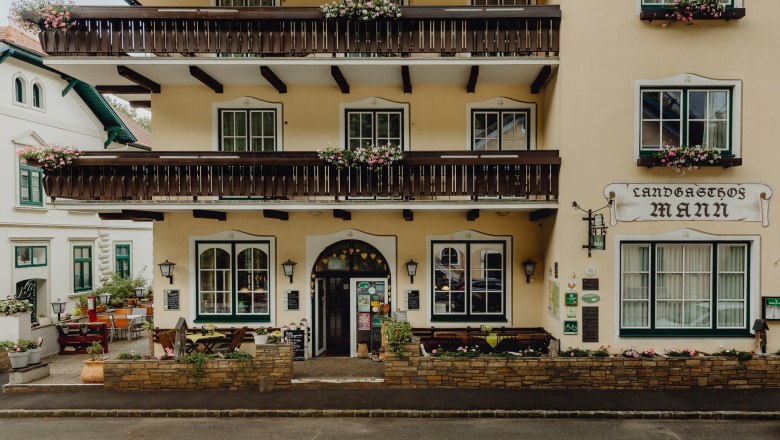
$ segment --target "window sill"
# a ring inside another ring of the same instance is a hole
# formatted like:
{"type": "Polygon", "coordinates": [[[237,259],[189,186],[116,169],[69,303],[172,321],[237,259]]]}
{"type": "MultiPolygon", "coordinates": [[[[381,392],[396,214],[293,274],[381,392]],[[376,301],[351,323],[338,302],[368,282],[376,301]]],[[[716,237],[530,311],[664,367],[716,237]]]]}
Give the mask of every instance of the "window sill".
{"type": "MultiPolygon", "coordinates": [[[[723,12],[721,17],[716,18],[710,17],[695,17],[694,21],[703,20],[724,20],[722,21],[738,20],[744,18],[746,14],[746,8],[730,8],[723,12]]],[[[658,20],[665,21],[666,19],[665,15],[671,10],[669,9],[646,9],[641,11],[640,16],[640,20],[645,21],[651,21],[658,20]]]]}
{"type": "Polygon", "coordinates": [[[620,338],[626,337],[657,338],[675,338],[698,337],[735,337],[733,338],[755,337],[748,331],[744,330],[719,330],[715,331],[709,330],[670,330],[666,331],[662,330],[620,330],[620,338]]]}
{"type": "Polygon", "coordinates": [[[200,316],[193,320],[194,324],[223,323],[267,323],[271,322],[270,316],[266,315],[264,316],[243,316],[225,315],[223,316],[216,316],[210,317],[200,316]]]}
{"type": "Polygon", "coordinates": [[[474,316],[470,317],[464,316],[435,316],[431,317],[431,323],[463,324],[486,323],[505,323],[509,321],[503,316],[493,316],[487,315],[485,316],[474,316]]]}
{"type": "Polygon", "coordinates": [[[33,211],[44,212],[48,211],[48,208],[42,205],[20,205],[15,205],[14,209],[20,211],[33,211]]]}
{"type": "MultiPolygon", "coordinates": [[[[712,164],[702,164],[698,166],[703,167],[721,167],[725,169],[736,166],[742,166],[742,158],[721,158],[721,159],[712,164]]],[[[659,159],[652,157],[640,157],[637,161],[637,166],[643,166],[649,168],[658,167],[662,167],[666,168],[666,166],[661,163],[659,159]]]]}

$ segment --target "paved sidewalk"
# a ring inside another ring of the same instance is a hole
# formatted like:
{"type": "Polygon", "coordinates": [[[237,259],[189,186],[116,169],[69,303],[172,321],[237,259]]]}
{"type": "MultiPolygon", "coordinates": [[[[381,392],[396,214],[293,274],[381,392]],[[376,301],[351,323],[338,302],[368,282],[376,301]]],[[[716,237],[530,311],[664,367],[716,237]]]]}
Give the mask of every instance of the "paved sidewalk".
{"type": "Polygon", "coordinates": [[[440,411],[490,411],[497,410],[520,411],[584,411],[709,412],[759,412],[780,414],[780,389],[737,390],[679,390],[669,391],[625,390],[615,391],[593,390],[490,389],[485,390],[435,389],[389,389],[379,388],[370,390],[350,389],[311,389],[276,391],[269,394],[262,394],[252,391],[170,391],[114,392],[97,391],[57,393],[0,394],[0,411],[18,410],[131,410],[135,412],[143,410],[254,410],[292,411],[298,414],[303,410],[351,410],[350,414],[356,415],[355,411],[385,410],[440,411]]]}

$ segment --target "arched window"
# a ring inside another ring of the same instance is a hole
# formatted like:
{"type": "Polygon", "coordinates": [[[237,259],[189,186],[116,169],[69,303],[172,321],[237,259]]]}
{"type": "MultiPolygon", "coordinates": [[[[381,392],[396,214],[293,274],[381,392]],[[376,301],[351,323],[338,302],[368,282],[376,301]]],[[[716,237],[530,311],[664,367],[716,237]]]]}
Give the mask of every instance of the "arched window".
{"type": "Polygon", "coordinates": [[[199,275],[200,283],[199,287],[200,299],[200,310],[201,314],[231,314],[231,256],[228,250],[223,248],[214,246],[206,249],[200,253],[199,262],[199,275]]]}
{"type": "Polygon", "coordinates": [[[25,82],[22,78],[18,77],[14,80],[15,91],[15,95],[14,95],[16,103],[25,104],[26,98],[25,82]]]}
{"type": "Polygon", "coordinates": [[[43,107],[43,93],[42,86],[38,83],[34,83],[32,89],[33,107],[40,109],[44,108],[43,107]]]}

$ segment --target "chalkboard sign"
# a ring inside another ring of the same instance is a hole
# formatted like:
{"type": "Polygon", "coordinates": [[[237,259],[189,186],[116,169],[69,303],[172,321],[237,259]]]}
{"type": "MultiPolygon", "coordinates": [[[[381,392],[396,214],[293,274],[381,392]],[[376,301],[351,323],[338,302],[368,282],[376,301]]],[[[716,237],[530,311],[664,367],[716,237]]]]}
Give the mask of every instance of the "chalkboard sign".
{"type": "Polygon", "coordinates": [[[582,281],[582,290],[592,291],[596,291],[599,290],[599,279],[597,278],[583,278],[582,281]]]}
{"type": "Polygon", "coordinates": [[[598,307],[591,306],[589,307],[582,307],[582,342],[599,342],[599,314],[598,307]]]}
{"type": "Polygon", "coordinates": [[[297,361],[301,361],[305,360],[305,331],[301,330],[287,330],[284,334],[288,342],[292,344],[293,354],[293,360],[297,361]]]}
{"type": "Polygon", "coordinates": [[[407,310],[420,310],[420,290],[407,290],[407,310]]]}
{"type": "Polygon", "coordinates": [[[180,297],[180,290],[164,290],[164,310],[180,310],[180,305],[179,301],[180,297]]]}
{"type": "Polygon", "coordinates": [[[300,305],[299,302],[300,295],[298,290],[293,290],[291,291],[287,291],[287,310],[299,310],[300,305]]]}

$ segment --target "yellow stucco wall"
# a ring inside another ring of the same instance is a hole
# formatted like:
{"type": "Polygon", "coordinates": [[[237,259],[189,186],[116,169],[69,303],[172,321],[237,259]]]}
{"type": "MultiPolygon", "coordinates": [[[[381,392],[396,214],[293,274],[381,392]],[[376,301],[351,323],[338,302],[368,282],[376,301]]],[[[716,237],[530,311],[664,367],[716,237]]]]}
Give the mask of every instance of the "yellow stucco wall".
{"type": "MultiPolygon", "coordinates": [[[[194,219],[190,213],[167,214],[164,222],[156,222],[154,229],[154,261],[168,260],[176,263],[173,285],[160,276],[155,277],[154,290],[159,293],[154,323],[161,328],[171,328],[181,315],[191,323],[195,317],[189,313],[195,294],[190,281],[194,251],[190,246],[190,237],[201,237],[232,230],[254,235],[276,237],[276,264],[274,268],[276,277],[275,324],[281,325],[299,321],[305,317],[305,299],[309,291],[311,267],[306,267],[306,236],[327,235],[351,229],[375,235],[396,237],[396,264],[390,267],[391,272],[395,272],[396,285],[392,286],[394,310],[400,306],[398,295],[408,289],[421,289],[420,311],[408,311],[409,320],[416,326],[430,325],[426,316],[430,303],[426,293],[426,274],[431,270],[426,264],[427,236],[440,236],[468,230],[490,235],[511,236],[513,280],[507,290],[512,299],[512,320],[505,325],[530,327],[541,326],[541,318],[537,312],[542,303],[540,276],[528,285],[522,273],[521,262],[530,257],[544,266],[544,248],[552,221],[529,222],[527,213],[511,213],[502,216],[494,212],[485,212],[474,222],[467,221],[464,212],[415,212],[414,222],[404,221],[399,212],[353,211],[351,222],[334,219],[326,209],[317,215],[306,212],[291,212],[289,222],[263,218],[261,212],[229,213],[227,222],[194,219]],[[287,289],[301,290],[301,311],[283,311],[280,295],[287,289]],[[181,293],[181,309],[177,311],[165,311],[160,303],[165,289],[179,289],[181,293]],[[292,285],[284,274],[280,264],[288,258],[298,263],[292,285]],[[411,258],[419,263],[417,275],[412,285],[406,271],[405,263],[411,258]]],[[[326,248],[314,250],[318,254],[326,248]]]]}

